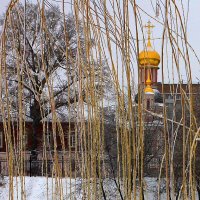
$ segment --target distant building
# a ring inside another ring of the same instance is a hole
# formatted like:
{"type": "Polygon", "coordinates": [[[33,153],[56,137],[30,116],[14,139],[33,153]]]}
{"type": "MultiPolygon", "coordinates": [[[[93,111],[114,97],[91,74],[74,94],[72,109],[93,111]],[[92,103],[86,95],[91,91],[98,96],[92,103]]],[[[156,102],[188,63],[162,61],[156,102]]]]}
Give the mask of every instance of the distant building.
{"type": "MultiPolygon", "coordinates": [[[[51,174],[53,167],[52,163],[52,159],[54,159],[55,147],[56,145],[56,151],[61,170],[62,172],[64,169],[64,161],[68,167],[70,163],[75,163],[75,151],[76,149],[76,155],[79,150],[79,147],[77,142],[79,135],[75,123],[64,122],[56,123],[56,131],[60,133],[56,135],[55,139],[53,133],[52,122],[46,122],[42,123],[37,127],[36,136],[33,137],[32,122],[25,122],[23,128],[23,136],[19,138],[19,124],[16,122],[12,122],[10,125],[10,131],[6,131],[2,121],[0,124],[0,174],[8,175],[8,164],[7,149],[13,150],[13,165],[17,165],[14,163],[19,161],[15,160],[20,158],[19,153],[24,155],[23,157],[25,164],[25,168],[24,170],[25,174],[41,175],[42,171],[42,167],[47,160],[48,166],[48,174],[51,174]],[[33,150],[33,143],[35,139],[38,147],[33,150]],[[35,162],[38,165],[34,165],[35,162]],[[33,169],[31,173],[31,168],[33,169]]],[[[75,164],[71,165],[71,171],[74,172],[75,170],[75,164]]],[[[17,168],[15,173],[17,175],[17,168]]]]}
{"type": "MultiPolygon", "coordinates": [[[[160,62],[160,56],[153,48],[151,44],[151,30],[154,26],[150,22],[145,26],[148,31],[148,41],[146,47],[143,51],[139,53],[139,65],[140,75],[139,80],[140,86],[139,84],[141,98],[140,102],[142,103],[143,114],[142,118],[143,126],[142,128],[144,132],[144,174],[147,176],[153,176],[158,174],[161,164],[164,151],[163,119],[163,97],[157,87],[158,81],[157,83],[158,73],[159,67],[158,66],[160,62]]],[[[135,100],[138,105],[139,99],[137,94],[135,100]]],[[[139,124],[137,129],[141,128],[139,124]]]]}
{"type": "MultiPolygon", "coordinates": [[[[163,157],[165,152],[164,117],[163,109],[166,109],[167,120],[165,130],[167,132],[169,144],[174,144],[174,146],[169,146],[168,149],[173,149],[175,158],[174,163],[175,170],[180,171],[182,160],[182,139],[183,129],[179,122],[183,116],[182,109],[185,108],[185,125],[190,127],[190,122],[193,118],[199,127],[200,121],[200,98],[200,84],[192,84],[189,89],[188,84],[164,84],[157,82],[157,74],[159,69],[160,57],[158,53],[153,48],[151,44],[151,30],[154,26],[149,22],[145,27],[148,29],[148,41],[146,47],[139,55],[139,71],[140,69],[139,86],[141,99],[140,101],[142,106],[143,112],[142,118],[144,135],[144,172],[145,176],[158,176],[161,166],[165,169],[165,160],[163,157]],[[193,105],[193,112],[192,115],[187,105],[188,99],[193,105]],[[176,136],[176,143],[173,142],[176,136]],[[178,131],[176,134],[176,128],[178,131]]],[[[135,101],[138,105],[138,95],[136,95],[135,101]]],[[[137,127],[141,128],[139,124],[137,127]]]]}

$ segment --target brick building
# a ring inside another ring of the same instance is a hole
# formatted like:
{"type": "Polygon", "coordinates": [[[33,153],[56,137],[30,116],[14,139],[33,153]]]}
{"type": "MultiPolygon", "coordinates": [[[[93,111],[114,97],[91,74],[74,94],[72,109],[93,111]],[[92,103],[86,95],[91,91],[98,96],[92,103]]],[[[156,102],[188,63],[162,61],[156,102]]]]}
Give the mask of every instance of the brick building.
{"type": "MultiPolygon", "coordinates": [[[[170,149],[174,151],[172,157],[175,156],[174,165],[177,165],[176,171],[180,171],[182,159],[183,128],[181,124],[184,116],[186,127],[190,127],[191,120],[194,120],[196,128],[198,128],[200,124],[200,84],[191,84],[190,86],[187,84],[164,84],[157,82],[157,73],[159,69],[160,57],[158,53],[153,48],[151,44],[151,33],[150,29],[154,27],[149,23],[144,27],[148,28],[148,41],[146,46],[143,51],[139,55],[139,69],[140,71],[139,84],[142,100],[143,115],[144,145],[144,171],[146,176],[158,176],[161,166],[165,167],[165,159],[162,161],[165,151],[165,137],[167,137],[168,143],[168,149],[170,152],[170,149]],[[164,129],[164,110],[166,110],[166,126],[164,129]],[[191,113],[191,104],[193,109],[191,113]]],[[[138,103],[138,98],[136,95],[136,103],[138,103]]]]}
{"type": "MultiPolygon", "coordinates": [[[[30,170],[32,165],[37,162],[39,166],[34,170],[37,171],[37,175],[41,175],[41,170],[43,163],[45,159],[49,162],[49,173],[52,172],[52,162],[53,156],[56,152],[61,168],[64,169],[64,160],[69,163],[75,163],[75,151],[78,152],[79,148],[78,144],[76,142],[78,137],[78,133],[76,128],[75,123],[70,123],[66,122],[56,123],[56,130],[54,135],[53,132],[52,122],[46,122],[42,123],[37,127],[36,136],[33,137],[32,122],[27,122],[23,123],[23,136],[20,137],[19,126],[18,122],[13,122],[10,125],[10,130],[6,132],[5,123],[3,126],[3,122],[0,122],[0,173],[6,175],[8,174],[7,160],[10,155],[8,152],[13,152],[13,162],[15,166],[15,162],[19,159],[19,154],[24,154],[25,170],[25,174],[31,174],[30,170]],[[36,139],[37,148],[33,150],[33,143],[36,139]],[[56,150],[55,148],[55,142],[56,144],[56,150]]],[[[76,167],[71,167],[72,171],[74,171],[76,167]]],[[[34,173],[32,170],[32,176],[34,173]]],[[[6,126],[8,129],[8,124],[6,126]]]]}

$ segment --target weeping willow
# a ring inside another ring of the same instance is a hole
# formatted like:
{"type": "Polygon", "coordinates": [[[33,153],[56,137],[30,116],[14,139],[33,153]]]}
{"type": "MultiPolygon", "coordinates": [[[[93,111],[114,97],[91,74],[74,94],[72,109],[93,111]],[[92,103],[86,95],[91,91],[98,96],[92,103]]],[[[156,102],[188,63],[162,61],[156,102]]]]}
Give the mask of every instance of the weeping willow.
{"type": "Polygon", "coordinates": [[[147,194],[148,183],[145,173],[145,139],[144,114],[148,113],[162,121],[163,153],[159,164],[154,194],[155,199],[196,199],[198,187],[198,168],[197,164],[198,156],[197,152],[199,132],[198,109],[194,99],[193,76],[191,70],[191,56],[199,66],[199,59],[197,54],[190,44],[188,36],[189,6],[181,1],[169,0],[145,1],[148,6],[144,8],[144,4],[137,0],[81,1],[83,0],[69,1],[65,0],[55,1],[44,0],[35,2],[34,9],[30,11],[30,2],[24,1],[11,0],[6,11],[1,29],[0,74],[0,103],[1,117],[6,147],[5,156],[7,164],[7,175],[9,179],[9,199],[15,199],[16,188],[13,183],[18,180],[19,199],[28,199],[26,190],[27,162],[36,150],[37,159],[41,161],[41,176],[46,177],[47,189],[46,199],[152,199],[147,194]],[[174,101],[172,110],[173,118],[168,117],[165,96],[163,100],[162,115],[152,111],[145,110],[143,106],[142,91],[140,85],[139,54],[142,49],[146,48],[147,36],[144,26],[148,20],[155,24],[153,42],[160,53],[161,58],[160,69],[161,93],[165,93],[164,83],[170,82],[170,92],[174,101]],[[176,154],[175,147],[181,143],[181,147],[178,151],[181,168],[178,168],[180,183],[177,190],[176,154]],[[180,90],[181,111],[177,113],[176,106],[177,83],[180,90]],[[58,35],[53,32],[53,19],[58,22],[58,35]],[[105,123],[109,114],[115,115],[112,123],[105,123]],[[38,131],[37,126],[41,127],[39,140],[36,136],[38,131]],[[27,127],[31,127],[32,133],[27,136],[27,127]],[[185,87],[181,74],[186,74],[185,87]],[[25,137],[29,143],[34,144],[28,149],[25,137]],[[30,21],[32,14],[36,16],[35,21],[30,21]],[[134,102],[137,93],[139,103],[134,102]],[[51,165],[50,174],[46,173],[51,165]],[[189,88],[186,94],[184,87],[189,88]],[[67,120],[66,127],[62,123],[67,120]],[[54,192],[49,194],[49,188],[54,192]],[[47,15],[50,9],[52,14],[47,15]],[[51,130],[51,135],[46,134],[51,130]]]}

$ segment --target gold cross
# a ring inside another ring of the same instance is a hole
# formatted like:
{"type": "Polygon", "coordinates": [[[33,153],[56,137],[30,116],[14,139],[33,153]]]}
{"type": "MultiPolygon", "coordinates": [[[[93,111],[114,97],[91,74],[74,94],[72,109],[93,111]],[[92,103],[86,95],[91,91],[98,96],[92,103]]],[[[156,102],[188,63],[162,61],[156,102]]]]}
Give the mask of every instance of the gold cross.
{"type": "Polygon", "coordinates": [[[148,36],[148,40],[150,40],[151,32],[151,28],[152,30],[155,26],[150,23],[152,22],[148,21],[146,26],[145,24],[144,27],[148,29],[147,32],[148,36]]]}

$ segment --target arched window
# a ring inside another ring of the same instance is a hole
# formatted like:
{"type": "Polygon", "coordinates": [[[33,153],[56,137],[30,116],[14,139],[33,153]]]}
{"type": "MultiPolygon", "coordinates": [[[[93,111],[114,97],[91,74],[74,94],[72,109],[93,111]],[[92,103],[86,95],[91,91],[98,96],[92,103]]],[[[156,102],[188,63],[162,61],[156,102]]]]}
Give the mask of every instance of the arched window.
{"type": "Polygon", "coordinates": [[[71,148],[75,148],[76,144],[76,139],[75,132],[71,132],[70,137],[70,146],[71,148]]]}
{"type": "Polygon", "coordinates": [[[52,145],[52,132],[51,131],[47,131],[47,133],[45,135],[45,142],[47,149],[51,149],[52,145]]]}

